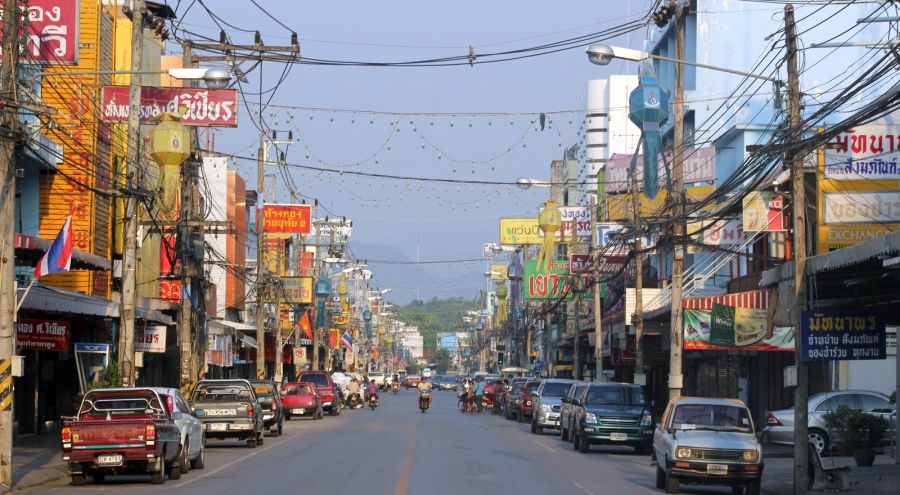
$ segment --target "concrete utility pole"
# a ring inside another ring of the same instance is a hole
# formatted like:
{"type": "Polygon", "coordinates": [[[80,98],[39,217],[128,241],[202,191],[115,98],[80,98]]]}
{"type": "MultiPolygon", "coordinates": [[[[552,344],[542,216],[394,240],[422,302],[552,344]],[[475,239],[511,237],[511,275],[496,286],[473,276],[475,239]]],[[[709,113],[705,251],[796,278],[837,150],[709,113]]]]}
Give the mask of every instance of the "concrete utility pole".
{"type": "Polygon", "coordinates": [[[595,343],[594,347],[595,367],[595,381],[604,383],[603,364],[602,308],[601,291],[602,286],[600,278],[600,255],[601,251],[599,243],[598,218],[600,211],[597,204],[597,196],[591,195],[591,232],[593,261],[592,265],[594,269],[593,277],[594,279],[593,285],[594,323],[595,343]]]}
{"type": "MultiPolygon", "coordinates": [[[[675,242],[673,251],[671,301],[670,352],[669,389],[670,398],[681,396],[683,384],[682,364],[683,318],[682,302],[683,293],[684,250],[685,221],[683,217],[685,204],[683,160],[684,156],[684,108],[683,63],[675,62],[674,131],[672,179],[673,189],[673,231],[675,242]]],[[[676,8],[675,23],[675,58],[680,61],[684,59],[684,20],[685,12],[680,5],[676,8]]]]}
{"type": "MultiPolygon", "coordinates": [[[[315,230],[315,239],[316,249],[314,259],[314,280],[318,282],[322,269],[321,264],[322,260],[320,243],[321,239],[321,227],[315,219],[317,212],[318,200],[316,200],[313,216],[313,226],[315,230]]],[[[312,370],[320,370],[319,363],[320,329],[317,323],[320,317],[324,320],[325,315],[319,315],[317,311],[316,321],[312,322],[313,329],[312,364],[312,370]]],[[[325,305],[323,303],[322,307],[324,312],[325,305]]]]}
{"type": "MultiPolygon", "coordinates": [[[[123,220],[124,242],[122,265],[121,307],[120,315],[121,321],[118,355],[122,385],[127,387],[134,386],[134,347],[135,325],[137,236],[138,214],[137,199],[132,193],[124,196],[124,213],[123,220]]],[[[140,128],[141,68],[143,49],[143,18],[145,10],[144,0],[132,0],[132,37],[131,70],[129,94],[129,117],[127,123],[126,180],[131,188],[141,187],[142,174],[140,164],[140,149],[141,145],[140,128]]]]}
{"type": "MultiPolygon", "coordinates": [[[[18,135],[18,114],[13,108],[5,108],[0,115],[0,123],[4,132],[0,138],[0,212],[0,485],[8,490],[12,485],[13,400],[14,392],[11,364],[15,348],[15,336],[16,286],[14,276],[15,259],[14,244],[14,216],[16,181],[15,148],[18,135]]],[[[6,25],[2,34],[2,61],[0,65],[0,96],[9,101],[16,102],[17,85],[19,0],[3,0],[3,19],[6,25]]]]}
{"type": "Polygon", "coordinates": [[[635,369],[633,383],[637,385],[646,385],[646,377],[644,373],[643,344],[643,306],[642,302],[643,276],[642,236],[640,232],[640,202],[636,174],[632,174],[631,180],[633,207],[633,219],[635,235],[634,243],[635,261],[635,312],[633,318],[633,324],[635,328],[635,369]]]}
{"type": "MultiPolygon", "coordinates": [[[[192,302],[194,295],[192,286],[195,266],[194,261],[191,223],[195,218],[194,184],[196,177],[196,165],[192,152],[182,166],[181,194],[179,235],[180,239],[179,248],[179,258],[181,262],[181,272],[182,294],[179,311],[179,329],[180,383],[182,387],[190,385],[198,377],[195,372],[194,359],[195,354],[192,333],[194,326],[194,315],[192,302]],[[183,297],[186,293],[190,297],[183,297]]],[[[183,67],[188,68],[194,67],[191,56],[191,41],[185,41],[183,45],[183,67]]],[[[195,149],[196,128],[190,128],[191,136],[190,150],[195,149]]],[[[186,80],[185,87],[192,87],[192,83],[186,80]]]]}
{"type": "MultiPolygon", "coordinates": [[[[803,151],[785,156],[785,162],[790,164],[793,207],[794,296],[795,359],[797,371],[797,384],[795,388],[794,415],[794,493],[799,495],[807,493],[808,431],[808,368],[802,357],[802,343],[799,337],[802,311],[806,308],[805,277],[805,266],[807,255],[806,226],[806,204],[803,165],[803,151]]],[[[789,4],[784,7],[785,22],[786,56],[788,79],[787,95],[791,134],[790,142],[797,142],[802,139],[801,118],[801,97],[798,67],[797,35],[793,7],[789,4]]]]}
{"type": "Polygon", "coordinates": [[[256,323],[257,329],[256,336],[257,344],[256,367],[258,380],[266,377],[265,356],[265,324],[267,317],[266,307],[267,289],[268,285],[265,253],[266,247],[265,242],[263,214],[265,191],[265,173],[264,169],[267,158],[265,135],[261,135],[257,157],[258,161],[257,192],[257,222],[256,226],[257,236],[257,273],[256,277],[257,293],[256,323]]]}

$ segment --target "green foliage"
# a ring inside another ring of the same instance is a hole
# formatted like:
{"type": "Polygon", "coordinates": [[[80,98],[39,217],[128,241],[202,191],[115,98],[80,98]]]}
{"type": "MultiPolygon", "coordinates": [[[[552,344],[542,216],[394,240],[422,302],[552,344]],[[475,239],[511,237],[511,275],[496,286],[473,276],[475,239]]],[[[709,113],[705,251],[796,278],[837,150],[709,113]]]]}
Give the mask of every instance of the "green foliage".
{"type": "Polygon", "coordinates": [[[845,405],[841,405],[836,410],[826,413],[824,417],[826,427],[837,434],[838,438],[856,448],[865,448],[877,446],[881,441],[889,426],[888,422],[882,418],[859,410],[853,409],[845,405]]]}
{"type": "Polygon", "coordinates": [[[417,327],[423,338],[424,348],[429,349],[437,349],[437,334],[443,332],[455,332],[466,331],[467,327],[463,319],[467,311],[477,309],[477,305],[474,301],[461,298],[442,299],[434,298],[427,302],[416,300],[403,307],[397,308],[397,318],[408,325],[417,327]]]}
{"type": "Polygon", "coordinates": [[[890,398],[890,402],[891,404],[895,404],[896,402],[896,391],[895,391],[891,393],[890,398]]]}
{"type": "Polygon", "coordinates": [[[446,349],[441,349],[436,352],[435,357],[436,363],[437,361],[436,372],[439,374],[443,374],[447,373],[451,363],[451,357],[449,351],[446,349]]]}
{"type": "Polygon", "coordinates": [[[119,368],[117,363],[113,362],[101,370],[87,386],[88,391],[95,389],[105,388],[120,387],[122,384],[119,368]]]}

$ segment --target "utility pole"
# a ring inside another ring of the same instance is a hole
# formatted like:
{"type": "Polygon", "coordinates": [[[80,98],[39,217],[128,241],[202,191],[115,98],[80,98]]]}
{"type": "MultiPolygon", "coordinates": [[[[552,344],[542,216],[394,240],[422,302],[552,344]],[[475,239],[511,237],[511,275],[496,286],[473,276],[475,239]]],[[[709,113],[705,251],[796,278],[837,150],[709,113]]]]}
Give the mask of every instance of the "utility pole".
{"type": "Polygon", "coordinates": [[[594,271],[593,276],[594,280],[593,285],[594,294],[593,298],[594,310],[594,327],[595,343],[594,347],[595,367],[595,381],[604,383],[603,365],[602,305],[601,296],[601,290],[602,286],[600,278],[600,252],[598,224],[599,209],[596,195],[591,195],[591,232],[593,260],[592,264],[594,271]]]}
{"type": "Polygon", "coordinates": [[[635,263],[635,312],[633,318],[633,324],[635,328],[635,369],[633,383],[637,385],[646,385],[646,377],[644,373],[643,356],[643,306],[642,302],[643,276],[642,236],[640,229],[640,202],[636,174],[631,175],[633,210],[633,218],[635,237],[634,241],[635,263]]]}
{"type": "MultiPolygon", "coordinates": [[[[795,152],[784,157],[791,167],[791,180],[793,208],[794,296],[794,326],[797,337],[795,341],[795,359],[797,374],[797,384],[794,392],[794,493],[798,495],[807,493],[808,431],[808,368],[802,357],[802,342],[798,335],[801,324],[802,312],[806,307],[805,278],[805,266],[807,255],[806,228],[806,204],[803,165],[803,151],[795,152]]],[[[791,134],[790,142],[798,142],[802,139],[801,118],[801,96],[798,70],[797,37],[793,6],[789,4],[784,7],[785,22],[786,56],[788,80],[787,94],[791,134]]]]}
{"type": "MultiPolygon", "coordinates": [[[[683,166],[684,150],[684,127],[683,123],[684,111],[683,62],[675,62],[675,100],[673,109],[674,113],[674,146],[672,174],[673,194],[673,232],[674,240],[672,268],[670,347],[669,394],[671,399],[681,395],[683,384],[682,364],[683,318],[682,302],[683,296],[684,244],[685,223],[683,218],[685,202],[683,166]]],[[[679,4],[676,8],[675,23],[675,58],[679,61],[684,60],[684,20],[685,12],[679,4]]]]}
{"type": "MultiPolygon", "coordinates": [[[[194,364],[195,347],[192,332],[194,325],[193,299],[195,295],[192,284],[195,274],[195,266],[193,252],[193,238],[191,224],[196,218],[195,212],[194,187],[197,165],[192,154],[195,147],[196,129],[192,127],[191,132],[190,155],[182,166],[181,188],[180,221],[178,228],[178,236],[180,241],[178,245],[181,264],[181,273],[182,295],[179,311],[179,329],[180,383],[182,387],[190,385],[198,376],[195,372],[197,368],[194,364]]],[[[188,68],[193,67],[190,41],[183,41],[183,67],[188,68]]],[[[193,83],[186,81],[184,86],[191,87],[193,83]]]]}
{"type": "MultiPolygon", "coordinates": [[[[15,150],[18,133],[18,112],[7,106],[0,116],[3,132],[0,147],[0,240],[0,485],[7,489],[12,487],[13,400],[14,392],[11,364],[15,349],[15,331],[14,324],[17,301],[16,286],[14,276],[15,259],[14,242],[14,216],[16,181],[15,150]]],[[[17,102],[17,85],[19,0],[3,0],[3,20],[6,25],[2,34],[2,61],[0,65],[0,95],[8,101],[17,102]]]]}
{"type": "MultiPolygon", "coordinates": [[[[135,325],[137,236],[138,215],[137,198],[132,194],[126,194],[124,200],[124,214],[123,218],[124,244],[122,264],[121,307],[121,326],[118,357],[121,374],[122,385],[126,387],[134,386],[134,347],[135,325]]],[[[132,0],[132,37],[131,70],[129,94],[129,115],[127,123],[126,179],[131,188],[141,187],[142,171],[139,163],[141,142],[140,131],[141,68],[143,49],[143,18],[145,10],[144,0],[132,0]]]]}
{"type": "Polygon", "coordinates": [[[262,379],[266,377],[265,358],[265,323],[267,318],[266,303],[268,282],[265,252],[266,248],[264,231],[263,227],[264,223],[265,174],[264,169],[267,154],[266,149],[265,136],[261,135],[257,157],[258,161],[257,192],[257,274],[256,278],[257,292],[256,324],[257,354],[256,358],[257,378],[262,379]]]}
{"type": "MultiPolygon", "coordinates": [[[[321,260],[322,260],[320,243],[321,237],[321,227],[315,218],[317,213],[318,200],[315,200],[315,206],[313,216],[313,227],[315,230],[315,242],[316,246],[314,260],[314,271],[315,281],[318,281],[321,274],[321,260]]],[[[317,313],[315,322],[313,322],[313,327],[312,366],[312,370],[319,370],[319,362],[320,330],[318,323],[319,318],[325,319],[326,314],[320,315],[317,313]]],[[[325,302],[321,305],[317,305],[317,312],[319,307],[325,312],[325,302]]]]}

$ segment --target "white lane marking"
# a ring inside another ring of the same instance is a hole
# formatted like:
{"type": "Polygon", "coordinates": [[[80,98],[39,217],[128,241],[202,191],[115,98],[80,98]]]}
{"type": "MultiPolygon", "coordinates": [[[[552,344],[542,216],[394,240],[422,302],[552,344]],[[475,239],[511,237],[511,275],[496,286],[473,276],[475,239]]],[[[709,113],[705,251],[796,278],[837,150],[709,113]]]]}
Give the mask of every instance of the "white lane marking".
{"type": "Polygon", "coordinates": [[[534,444],[535,443],[546,449],[551,452],[556,452],[556,449],[553,448],[537,440],[534,440],[534,444]]]}
{"type": "Polygon", "coordinates": [[[584,486],[577,482],[573,481],[573,485],[581,491],[590,495],[594,495],[592,491],[587,490],[584,486]]]}

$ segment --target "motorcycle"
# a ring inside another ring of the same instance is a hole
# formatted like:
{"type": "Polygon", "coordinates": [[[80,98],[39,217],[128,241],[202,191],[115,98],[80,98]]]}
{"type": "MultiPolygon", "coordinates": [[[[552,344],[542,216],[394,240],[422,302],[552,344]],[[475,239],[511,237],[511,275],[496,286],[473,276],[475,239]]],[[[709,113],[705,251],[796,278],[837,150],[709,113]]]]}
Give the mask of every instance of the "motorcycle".
{"type": "Polygon", "coordinates": [[[369,407],[373,410],[378,406],[378,401],[377,396],[373,395],[370,395],[368,402],[369,407]]]}
{"type": "Polygon", "coordinates": [[[399,382],[393,382],[391,386],[392,392],[396,394],[397,393],[398,393],[400,389],[400,385],[399,382]]]}
{"type": "Polygon", "coordinates": [[[486,409],[493,410],[495,402],[492,397],[488,395],[483,395],[481,401],[478,405],[478,411],[479,413],[486,409]]]}
{"type": "Polygon", "coordinates": [[[423,413],[429,408],[430,398],[430,391],[426,390],[421,390],[419,394],[419,407],[423,413]]]}
{"type": "Polygon", "coordinates": [[[357,409],[363,407],[363,402],[361,397],[359,393],[350,394],[347,405],[351,409],[357,409]]]}

